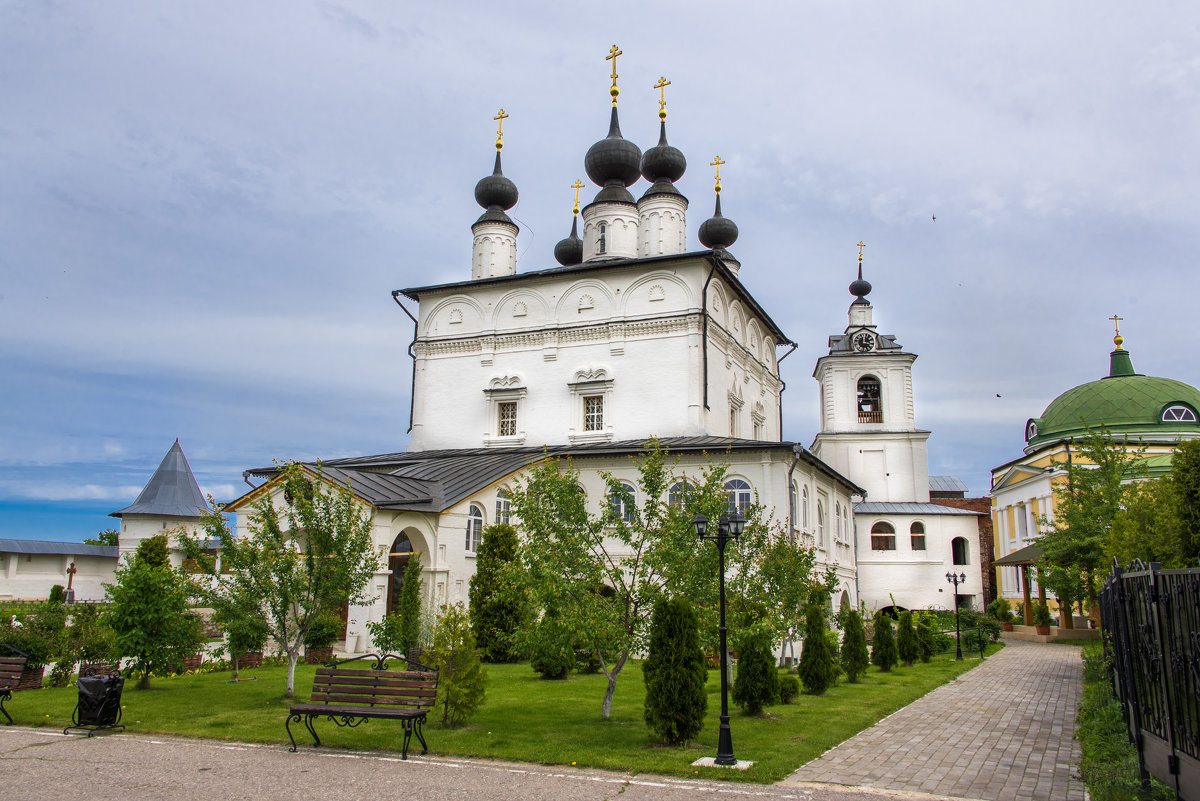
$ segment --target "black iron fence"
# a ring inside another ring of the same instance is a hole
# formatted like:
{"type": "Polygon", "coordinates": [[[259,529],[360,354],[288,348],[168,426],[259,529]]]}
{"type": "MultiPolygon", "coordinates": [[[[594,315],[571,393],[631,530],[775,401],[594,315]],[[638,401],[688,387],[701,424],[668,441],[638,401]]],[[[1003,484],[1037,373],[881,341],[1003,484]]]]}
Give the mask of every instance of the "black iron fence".
{"type": "Polygon", "coordinates": [[[1181,801],[1200,801],[1200,569],[1162,570],[1156,562],[1146,566],[1136,561],[1128,570],[1115,565],[1100,595],[1103,637],[1113,688],[1122,704],[1132,741],[1137,745],[1144,783],[1151,774],[1173,788],[1181,801]]]}

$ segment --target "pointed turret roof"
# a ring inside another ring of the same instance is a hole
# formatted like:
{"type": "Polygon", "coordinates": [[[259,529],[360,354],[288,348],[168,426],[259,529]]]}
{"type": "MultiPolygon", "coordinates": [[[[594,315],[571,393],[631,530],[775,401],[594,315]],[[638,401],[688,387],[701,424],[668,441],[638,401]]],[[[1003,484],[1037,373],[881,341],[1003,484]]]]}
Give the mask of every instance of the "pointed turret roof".
{"type": "Polygon", "coordinates": [[[128,514],[197,518],[209,507],[198,485],[177,439],[133,504],[109,515],[115,517],[121,517],[128,514]]]}

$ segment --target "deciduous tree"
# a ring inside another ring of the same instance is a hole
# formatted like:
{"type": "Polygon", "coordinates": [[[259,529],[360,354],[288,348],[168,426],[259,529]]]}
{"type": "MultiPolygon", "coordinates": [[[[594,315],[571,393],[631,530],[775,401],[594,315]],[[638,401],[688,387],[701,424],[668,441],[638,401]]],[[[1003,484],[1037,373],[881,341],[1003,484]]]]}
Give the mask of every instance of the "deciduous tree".
{"type": "Polygon", "coordinates": [[[294,670],[309,629],[323,612],[336,612],[342,604],[366,602],[365,589],[379,561],[370,534],[372,517],[353,496],[348,487],[333,488],[326,483],[319,469],[313,474],[297,463],[288,463],[255,503],[249,518],[249,536],[236,538],[225,516],[215,510],[204,517],[205,533],[220,542],[221,569],[218,573],[215,560],[198,539],[185,538],[185,552],[208,578],[202,583],[205,600],[215,609],[258,605],[272,637],[288,657],[287,696],[294,696],[294,670]],[[277,507],[270,489],[281,486],[283,505],[277,507]]]}
{"type": "Polygon", "coordinates": [[[191,610],[193,586],[182,573],[171,568],[167,554],[167,536],[163,534],[144,540],[130,560],[116,569],[114,583],[104,585],[110,604],[105,617],[115,636],[114,648],[117,656],[131,659],[131,671],[140,674],[139,688],[149,688],[152,674],[164,675],[181,667],[184,658],[196,652],[202,642],[201,621],[191,610]]]}

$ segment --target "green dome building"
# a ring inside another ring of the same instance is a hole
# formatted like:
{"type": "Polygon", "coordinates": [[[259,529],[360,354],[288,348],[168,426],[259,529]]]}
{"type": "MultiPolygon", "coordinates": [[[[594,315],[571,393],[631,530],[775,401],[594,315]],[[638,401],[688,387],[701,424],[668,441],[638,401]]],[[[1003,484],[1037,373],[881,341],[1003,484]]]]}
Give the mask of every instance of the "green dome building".
{"type": "Polygon", "coordinates": [[[1110,355],[1110,373],[1103,378],[1070,389],[1051,402],[1040,417],[1030,419],[1026,425],[1026,454],[1031,454],[1052,443],[1083,435],[1087,427],[1107,429],[1113,436],[1145,441],[1175,441],[1200,435],[1200,390],[1177,380],[1142,375],[1135,372],[1129,352],[1121,348],[1122,338],[1118,335],[1114,340],[1118,346],[1110,355]]]}
{"type": "Polygon", "coordinates": [[[1170,474],[1173,452],[1181,440],[1200,438],[1200,390],[1179,380],[1137,374],[1129,352],[1124,349],[1119,330],[1114,338],[1115,349],[1111,352],[1108,376],[1071,388],[1054,399],[1040,415],[1026,421],[1024,455],[993,469],[991,494],[996,576],[1000,597],[1029,603],[1032,582],[1027,569],[1042,555],[1036,543],[1043,525],[1054,518],[1054,487],[1066,481],[1066,465],[1080,458],[1077,442],[1091,431],[1103,430],[1115,440],[1137,450],[1144,476],[1152,478],[1170,474]]]}

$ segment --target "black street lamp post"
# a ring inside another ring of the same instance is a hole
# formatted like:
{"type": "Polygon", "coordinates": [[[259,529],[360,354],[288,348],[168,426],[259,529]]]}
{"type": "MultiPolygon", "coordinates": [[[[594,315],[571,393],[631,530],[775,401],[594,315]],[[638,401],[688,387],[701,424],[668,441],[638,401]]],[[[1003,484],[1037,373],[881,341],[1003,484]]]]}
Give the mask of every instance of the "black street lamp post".
{"type": "Polygon", "coordinates": [[[743,531],[745,520],[735,508],[732,516],[722,516],[718,522],[716,535],[708,533],[708,518],[699,512],[694,519],[694,526],[698,535],[701,540],[712,540],[717,543],[719,558],[719,607],[720,613],[719,636],[721,680],[721,710],[716,765],[727,766],[735,765],[737,761],[733,753],[732,741],[728,710],[728,684],[727,641],[725,611],[725,546],[730,539],[736,540],[743,531]]]}
{"type": "Polygon", "coordinates": [[[954,585],[954,599],[956,631],[956,660],[961,661],[963,658],[961,646],[961,639],[959,623],[959,599],[958,588],[960,584],[965,584],[966,578],[965,573],[955,574],[951,572],[946,574],[947,581],[954,585]]]}

